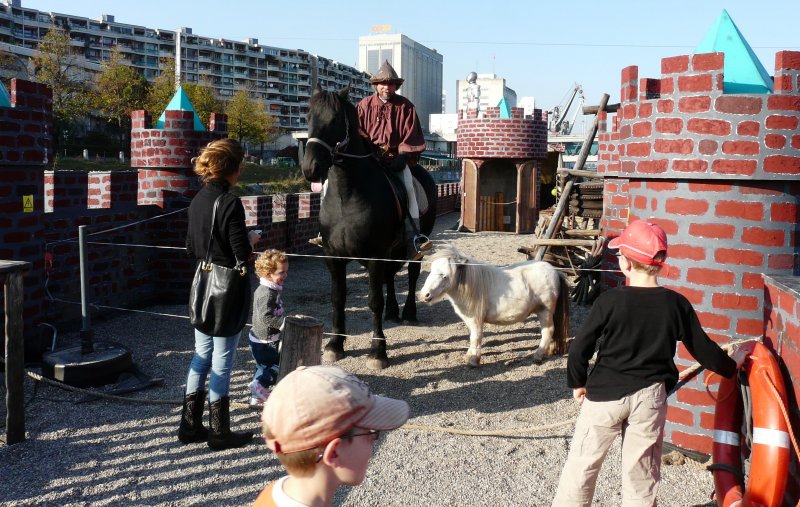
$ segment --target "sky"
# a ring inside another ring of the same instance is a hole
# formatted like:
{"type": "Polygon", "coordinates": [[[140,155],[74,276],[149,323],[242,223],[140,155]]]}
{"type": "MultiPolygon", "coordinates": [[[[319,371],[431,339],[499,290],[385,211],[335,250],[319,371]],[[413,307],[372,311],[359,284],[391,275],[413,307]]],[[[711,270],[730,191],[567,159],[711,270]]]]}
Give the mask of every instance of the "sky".
{"type": "MultiPolygon", "coordinates": [[[[781,50],[800,50],[800,13],[795,0],[735,0],[725,1],[706,0],[655,2],[608,0],[537,1],[405,0],[373,3],[359,2],[356,10],[352,2],[245,0],[147,0],[125,1],[95,0],[21,0],[24,7],[94,18],[110,13],[119,22],[172,30],[190,26],[197,35],[236,40],[257,38],[262,45],[305,50],[357,68],[359,36],[372,34],[373,27],[390,24],[392,33],[401,33],[443,54],[443,85],[446,96],[446,112],[455,112],[456,81],[473,71],[483,74],[494,73],[521,97],[535,97],[536,107],[548,110],[564,104],[575,84],[581,85],[587,105],[598,104],[603,93],[609,93],[611,103],[619,102],[620,72],[625,66],[639,65],[639,77],[659,78],[661,58],[692,53],[722,11],[726,9],[769,73],[774,74],[774,54],[781,50]]],[[[589,124],[590,117],[577,118],[576,131],[589,124]]]]}

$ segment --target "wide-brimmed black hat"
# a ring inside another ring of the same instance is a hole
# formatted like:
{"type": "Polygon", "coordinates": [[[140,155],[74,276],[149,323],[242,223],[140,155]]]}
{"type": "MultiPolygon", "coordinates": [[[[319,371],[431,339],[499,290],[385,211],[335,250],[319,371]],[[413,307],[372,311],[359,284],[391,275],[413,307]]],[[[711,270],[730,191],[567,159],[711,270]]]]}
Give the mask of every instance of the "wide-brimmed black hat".
{"type": "Polygon", "coordinates": [[[396,84],[398,88],[399,88],[405,80],[398,76],[395,70],[390,64],[388,60],[385,60],[376,74],[371,77],[370,81],[373,85],[387,82],[396,84]]]}

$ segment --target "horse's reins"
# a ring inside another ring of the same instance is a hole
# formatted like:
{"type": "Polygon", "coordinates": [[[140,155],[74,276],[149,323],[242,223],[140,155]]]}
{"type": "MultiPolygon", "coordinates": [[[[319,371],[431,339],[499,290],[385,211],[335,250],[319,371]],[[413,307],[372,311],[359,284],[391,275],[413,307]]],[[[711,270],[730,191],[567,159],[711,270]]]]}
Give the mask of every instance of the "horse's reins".
{"type": "Polygon", "coordinates": [[[316,143],[321,145],[328,150],[332,158],[338,155],[345,157],[359,159],[367,158],[373,156],[371,152],[365,155],[355,155],[344,152],[348,145],[350,140],[349,133],[349,121],[346,114],[345,116],[346,133],[343,140],[338,142],[332,147],[326,142],[320,138],[312,137],[308,138],[307,144],[316,143]]]}

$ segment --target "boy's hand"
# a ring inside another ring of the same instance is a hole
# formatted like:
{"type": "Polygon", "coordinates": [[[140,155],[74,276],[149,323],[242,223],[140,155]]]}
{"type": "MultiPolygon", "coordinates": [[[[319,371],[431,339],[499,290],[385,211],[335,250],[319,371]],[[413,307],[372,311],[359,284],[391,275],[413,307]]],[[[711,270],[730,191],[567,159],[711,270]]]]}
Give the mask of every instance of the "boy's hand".
{"type": "Polygon", "coordinates": [[[574,399],[580,403],[582,403],[584,399],[586,394],[586,390],[585,387],[579,387],[581,388],[577,388],[573,389],[573,395],[574,399]]]}
{"type": "Polygon", "coordinates": [[[746,359],[751,355],[755,346],[756,341],[748,341],[738,346],[734,352],[731,357],[736,363],[737,369],[741,368],[746,359]]]}
{"type": "Polygon", "coordinates": [[[256,247],[255,246],[261,238],[261,230],[252,230],[248,232],[248,239],[252,248],[256,247]]]}

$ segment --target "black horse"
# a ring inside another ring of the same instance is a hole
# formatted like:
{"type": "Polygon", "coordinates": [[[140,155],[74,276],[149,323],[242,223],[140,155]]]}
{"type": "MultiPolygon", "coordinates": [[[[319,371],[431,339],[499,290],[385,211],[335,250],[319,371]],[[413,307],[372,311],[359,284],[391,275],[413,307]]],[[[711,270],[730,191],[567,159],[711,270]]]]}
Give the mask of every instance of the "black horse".
{"type": "MultiPolygon", "coordinates": [[[[309,138],[302,164],[303,175],[311,182],[328,180],[326,194],[321,204],[320,227],[327,266],[331,276],[331,298],[333,309],[333,337],[324,347],[326,359],[337,360],[344,357],[346,284],[346,266],[350,260],[358,260],[369,272],[369,288],[368,305],[373,315],[373,331],[368,366],[374,369],[385,368],[388,364],[382,314],[385,306],[387,320],[416,322],[416,286],[420,271],[419,262],[411,262],[408,267],[409,287],[401,318],[395,294],[394,277],[406,261],[404,218],[407,214],[405,199],[396,195],[388,175],[374,154],[374,146],[359,134],[357,111],[348,99],[349,87],[338,92],[316,91],[310,100],[308,118],[309,138]],[[382,288],[386,285],[386,301],[382,288]]],[[[436,186],[430,174],[419,166],[411,167],[412,176],[424,187],[429,206],[420,219],[420,231],[427,235],[432,231],[436,214],[436,186]]]]}

